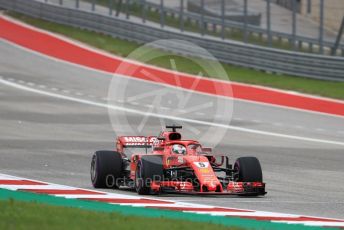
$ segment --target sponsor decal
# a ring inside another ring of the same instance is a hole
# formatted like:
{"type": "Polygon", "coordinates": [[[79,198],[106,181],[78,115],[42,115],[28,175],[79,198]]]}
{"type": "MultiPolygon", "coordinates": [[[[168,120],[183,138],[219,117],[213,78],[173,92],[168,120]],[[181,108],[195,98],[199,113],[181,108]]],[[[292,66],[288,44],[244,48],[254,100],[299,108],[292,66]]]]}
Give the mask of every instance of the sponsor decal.
{"type": "Polygon", "coordinates": [[[202,173],[208,173],[211,171],[207,168],[201,168],[199,171],[202,173]]]}
{"type": "Polygon", "coordinates": [[[143,145],[141,146],[145,145],[145,143],[135,142],[133,143],[127,143],[124,145],[129,146],[138,146],[143,145]]]}
{"type": "Polygon", "coordinates": [[[152,145],[158,145],[159,143],[159,142],[156,137],[152,136],[153,137],[135,136],[126,136],[122,137],[122,143],[123,141],[125,145],[128,146],[152,145]]]}
{"type": "Polygon", "coordinates": [[[150,143],[154,146],[156,146],[160,145],[162,141],[158,140],[157,137],[150,137],[149,139],[149,143],[150,143]]]}
{"type": "Polygon", "coordinates": [[[146,137],[130,136],[132,137],[124,137],[125,142],[132,142],[130,143],[135,142],[146,142],[146,137]]]}

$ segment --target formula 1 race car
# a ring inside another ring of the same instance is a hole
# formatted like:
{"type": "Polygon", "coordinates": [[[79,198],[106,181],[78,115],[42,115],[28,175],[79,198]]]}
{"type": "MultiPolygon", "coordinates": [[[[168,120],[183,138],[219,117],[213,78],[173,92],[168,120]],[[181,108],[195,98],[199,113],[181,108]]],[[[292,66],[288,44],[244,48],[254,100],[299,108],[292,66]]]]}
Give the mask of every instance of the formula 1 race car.
{"type": "Polygon", "coordinates": [[[198,141],[192,140],[183,140],[181,135],[177,130],[182,128],[182,126],[165,126],[172,131],[163,131],[157,136],[121,136],[117,138],[116,145],[116,151],[98,151],[94,153],[91,163],[91,179],[92,183],[95,188],[117,188],[124,186],[134,189],[141,195],[165,193],[210,194],[219,195],[224,194],[257,196],[266,194],[265,189],[265,184],[262,180],[262,172],[260,164],[257,158],[253,157],[242,157],[238,158],[233,167],[229,162],[228,156],[215,156],[212,152],[212,148],[203,148],[198,141]]]}

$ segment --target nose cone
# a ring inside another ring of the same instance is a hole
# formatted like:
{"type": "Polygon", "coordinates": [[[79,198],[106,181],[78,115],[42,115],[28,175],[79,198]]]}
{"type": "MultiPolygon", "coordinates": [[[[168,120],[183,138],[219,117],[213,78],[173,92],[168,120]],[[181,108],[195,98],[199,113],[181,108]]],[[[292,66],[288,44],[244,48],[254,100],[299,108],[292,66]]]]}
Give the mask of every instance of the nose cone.
{"type": "Polygon", "coordinates": [[[222,191],[222,187],[207,158],[203,156],[189,156],[185,158],[187,158],[188,164],[193,170],[196,177],[197,177],[200,184],[201,192],[207,192],[222,191]]]}
{"type": "Polygon", "coordinates": [[[209,183],[203,183],[201,187],[201,192],[223,192],[223,189],[221,183],[219,182],[213,181],[215,182],[209,183]]]}
{"type": "Polygon", "coordinates": [[[214,181],[213,181],[209,183],[204,183],[202,187],[203,192],[207,192],[207,191],[211,192],[215,192],[216,191],[219,184],[214,181]]]}

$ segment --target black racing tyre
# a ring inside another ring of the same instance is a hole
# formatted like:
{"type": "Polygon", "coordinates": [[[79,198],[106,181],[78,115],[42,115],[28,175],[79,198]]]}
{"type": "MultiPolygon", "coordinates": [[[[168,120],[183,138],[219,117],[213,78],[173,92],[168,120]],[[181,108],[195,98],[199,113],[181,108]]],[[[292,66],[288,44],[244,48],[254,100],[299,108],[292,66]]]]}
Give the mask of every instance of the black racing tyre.
{"type": "Polygon", "coordinates": [[[96,151],[92,157],[91,166],[91,179],[92,183],[95,188],[117,188],[116,180],[121,177],[122,171],[122,158],[120,153],[113,151],[96,151]]]}
{"type": "Polygon", "coordinates": [[[147,195],[151,193],[150,185],[153,180],[158,181],[162,179],[163,175],[163,167],[162,156],[160,155],[144,155],[146,156],[142,156],[137,165],[135,177],[135,187],[138,194],[143,195],[147,195]]]}
{"type": "Polygon", "coordinates": [[[255,157],[241,157],[236,160],[236,161],[234,165],[234,170],[235,172],[234,177],[235,181],[240,182],[262,182],[263,179],[261,166],[259,160],[255,157]]]}

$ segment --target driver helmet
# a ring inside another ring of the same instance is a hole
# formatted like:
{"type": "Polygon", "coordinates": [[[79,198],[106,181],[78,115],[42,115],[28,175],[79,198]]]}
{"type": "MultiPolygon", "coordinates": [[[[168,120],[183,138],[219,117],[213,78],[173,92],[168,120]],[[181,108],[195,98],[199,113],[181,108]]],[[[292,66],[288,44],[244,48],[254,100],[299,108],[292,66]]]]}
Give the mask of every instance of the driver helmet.
{"type": "Polygon", "coordinates": [[[182,145],[178,144],[174,144],[172,147],[172,153],[178,154],[182,154],[185,155],[186,153],[186,148],[182,145]]]}

